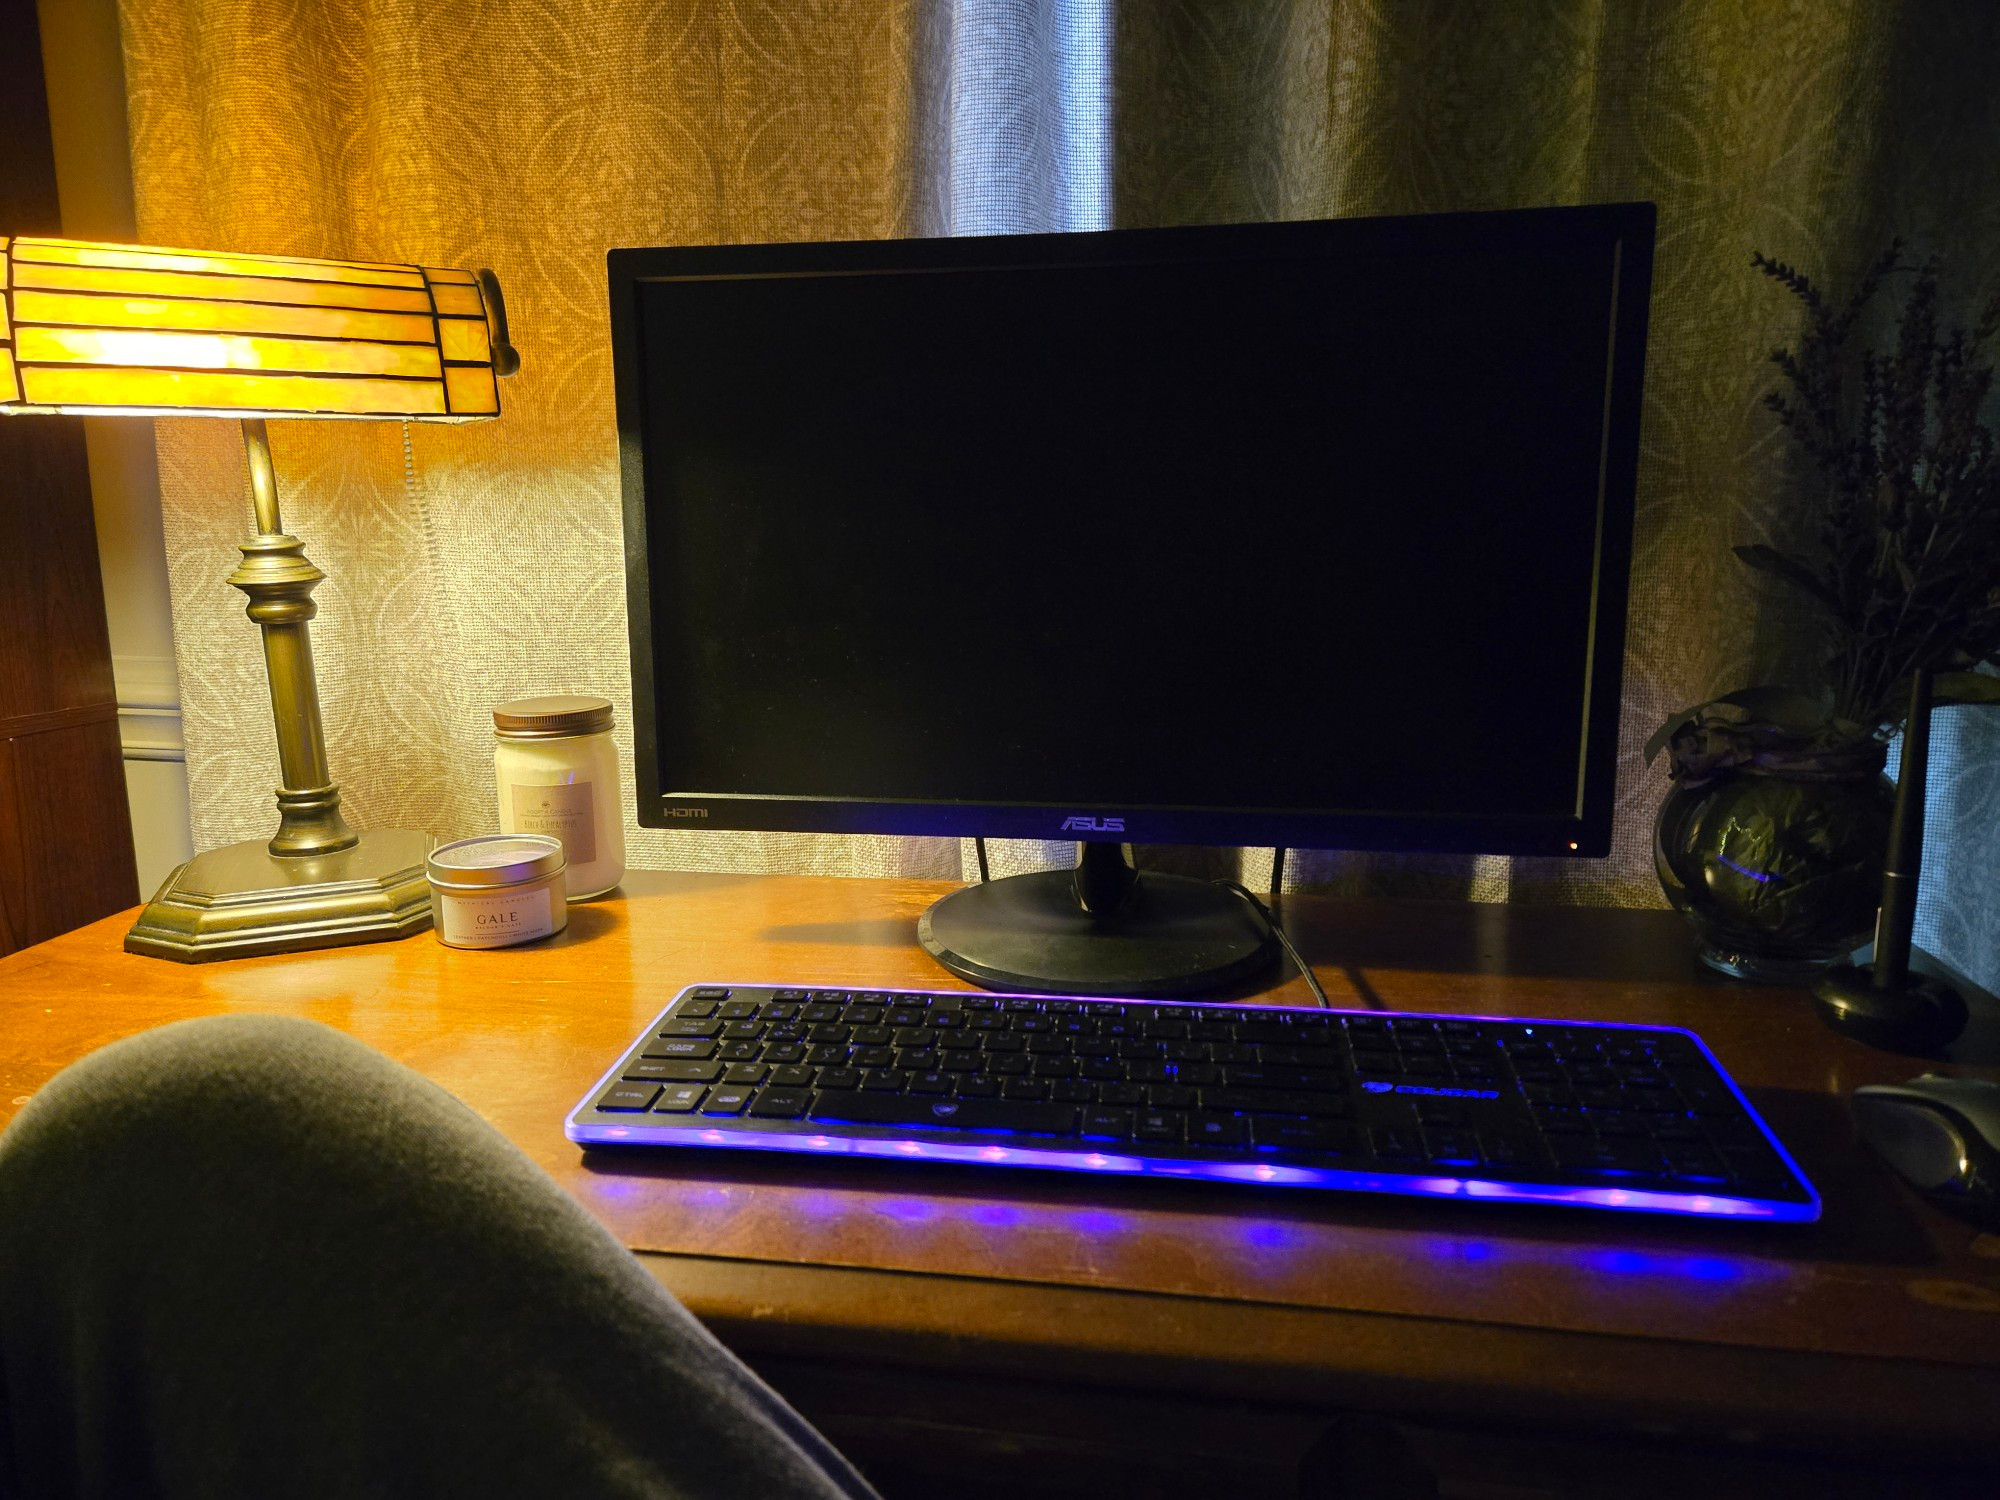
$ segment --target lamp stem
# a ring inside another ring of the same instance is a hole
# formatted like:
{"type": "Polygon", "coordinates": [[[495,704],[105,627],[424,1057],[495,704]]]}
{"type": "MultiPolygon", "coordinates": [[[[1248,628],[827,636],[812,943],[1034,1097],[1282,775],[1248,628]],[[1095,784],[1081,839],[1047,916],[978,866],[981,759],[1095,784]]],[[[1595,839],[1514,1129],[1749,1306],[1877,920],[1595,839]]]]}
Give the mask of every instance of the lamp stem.
{"type": "Polygon", "coordinates": [[[279,507],[274,467],[269,447],[265,421],[261,418],[247,418],[241,422],[250,477],[256,532],[260,535],[283,535],[283,527],[279,507]]]}
{"type": "Polygon", "coordinates": [[[1920,872],[1925,812],[1932,673],[1920,668],[1913,673],[1909,703],[1904,726],[1896,793],[1892,812],[1872,968],[1876,988],[1893,991],[1904,985],[1908,972],[1920,872]]]}
{"type": "Polygon", "coordinates": [[[227,581],[250,597],[245,613],[261,627],[282,776],[277,796],[281,825],[268,846],[272,855],[301,857],[335,853],[355,846],[359,839],[340,816],[340,792],[330,778],[308,626],[317,611],[310,594],[325,575],[305,557],[301,541],[283,533],[273,466],[263,419],[242,421],[257,531],[241,548],[244,560],[227,581]]]}

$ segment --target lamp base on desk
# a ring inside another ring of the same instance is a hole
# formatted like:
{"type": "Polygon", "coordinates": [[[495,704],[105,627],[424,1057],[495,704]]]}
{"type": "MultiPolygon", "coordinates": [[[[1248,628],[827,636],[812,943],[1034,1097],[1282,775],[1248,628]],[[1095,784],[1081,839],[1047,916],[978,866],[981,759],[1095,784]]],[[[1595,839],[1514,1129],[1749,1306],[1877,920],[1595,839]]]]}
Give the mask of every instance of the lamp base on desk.
{"type": "Polygon", "coordinates": [[[1878,986],[1872,967],[1839,965],[1827,970],[1813,988],[1816,1009],[1825,1023],[1834,1030],[1881,1049],[1921,1056],[1933,1055],[1959,1037],[1970,1017],[1966,1002],[1952,986],[1941,980],[1904,971],[1899,981],[1887,987],[1878,986]]]}
{"type": "Polygon", "coordinates": [[[435,842],[425,833],[407,829],[363,832],[354,846],[325,856],[277,857],[264,841],[249,841],[205,852],[173,871],[123,941],[126,951],[189,963],[387,940],[411,936],[431,926],[431,906],[423,860],[435,842]]]}

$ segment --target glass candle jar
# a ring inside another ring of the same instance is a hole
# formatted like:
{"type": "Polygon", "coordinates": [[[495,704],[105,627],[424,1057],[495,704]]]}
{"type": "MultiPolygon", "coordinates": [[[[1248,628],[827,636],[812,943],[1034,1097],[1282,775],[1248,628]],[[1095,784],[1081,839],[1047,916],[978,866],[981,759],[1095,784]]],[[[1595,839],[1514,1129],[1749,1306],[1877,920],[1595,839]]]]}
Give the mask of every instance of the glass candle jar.
{"type": "Polygon", "coordinates": [[[618,759],[611,735],[612,705],[607,699],[582,695],[554,695],[520,699],[494,707],[496,740],[495,766],[499,821],[502,832],[547,835],[560,839],[568,860],[568,898],[571,902],[603,894],[615,887],[625,871],[618,759]]]}
{"type": "Polygon", "coordinates": [[[431,890],[434,930],[442,943],[459,948],[496,948],[531,941],[562,931],[567,925],[564,848],[558,839],[540,836],[484,835],[443,844],[426,857],[426,872],[431,890]]]}

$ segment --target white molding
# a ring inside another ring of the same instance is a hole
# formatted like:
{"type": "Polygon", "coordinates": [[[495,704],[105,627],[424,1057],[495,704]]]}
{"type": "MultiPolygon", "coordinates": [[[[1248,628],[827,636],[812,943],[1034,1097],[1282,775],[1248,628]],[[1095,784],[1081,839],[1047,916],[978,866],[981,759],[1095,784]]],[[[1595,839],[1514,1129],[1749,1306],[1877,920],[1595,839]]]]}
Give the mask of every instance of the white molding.
{"type": "Polygon", "coordinates": [[[185,749],[177,675],[173,658],[164,656],[120,655],[113,658],[121,750],[125,760],[185,762],[185,749]]]}

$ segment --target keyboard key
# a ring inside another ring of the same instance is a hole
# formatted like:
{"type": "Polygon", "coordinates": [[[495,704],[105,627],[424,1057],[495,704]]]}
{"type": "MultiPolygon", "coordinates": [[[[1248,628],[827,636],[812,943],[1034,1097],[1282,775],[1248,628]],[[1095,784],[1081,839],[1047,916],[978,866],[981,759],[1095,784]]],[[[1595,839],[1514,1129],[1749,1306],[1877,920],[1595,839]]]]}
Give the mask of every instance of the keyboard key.
{"type": "Polygon", "coordinates": [[[676,1019],[667,1020],[658,1034],[662,1037],[679,1037],[703,1039],[714,1039],[721,1033],[723,1022],[711,1019],[676,1019]]]}
{"type": "Polygon", "coordinates": [[[1730,1173],[1720,1154],[1710,1148],[1698,1145],[1688,1146],[1665,1144],[1661,1152],[1668,1174],[1683,1180],[1707,1185],[1727,1183],[1730,1173]]]}
{"type": "Polygon", "coordinates": [[[1345,1087],[1345,1082],[1341,1075],[1332,1071],[1285,1068],[1258,1068],[1232,1067],[1224,1070],[1223,1084],[1233,1089],[1270,1089],[1336,1091],[1345,1087]]]}
{"type": "Polygon", "coordinates": [[[641,1060],[628,1065],[622,1076],[624,1081],[661,1083],[678,1082],[712,1082],[721,1075],[722,1064],[711,1061],[653,1061],[641,1060]]]}
{"type": "Polygon", "coordinates": [[[1348,1114],[1348,1106],[1344,1098],[1304,1092],[1227,1089],[1203,1089],[1199,1091],[1201,1107],[1215,1111],[1340,1117],[1348,1114]]]}
{"type": "Polygon", "coordinates": [[[1541,1160],[1539,1151],[1524,1137],[1508,1131],[1480,1131],[1476,1137],[1486,1164],[1496,1168],[1525,1167],[1537,1164],[1541,1160]]]}
{"type": "Polygon", "coordinates": [[[773,1068],[768,1081],[773,1087],[788,1088],[810,1088],[814,1081],[814,1069],[804,1066],[793,1065],[773,1068]]]}
{"type": "Polygon", "coordinates": [[[796,1119],[803,1114],[811,1098],[807,1091],[798,1089],[765,1088],[757,1096],[746,1112],[751,1116],[761,1118],[796,1119]]]}
{"type": "Polygon", "coordinates": [[[729,1066],[723,1076],[723,1082],[731,1084],[756,1085],[764,1082],[768,1069],[761,1063],[740,1063],[729,1066]]]}
{"type": "Polygon", "coordinates": [[[1326,1154],[1342,1154],[1352,1149],[1352,1133],[1349,1127],[1331,1121],[1282,1116],[1252,1116],[1251,1133],[1255,1146],[1262,1151],[1307,1152],[1326,1154]]]}
{"type": "Polygon", "coordinates": [[[1049,1085],[1042,1080],[1029,1078],[1011,1078],[1006,1080],[1001,1089],[1002,1098],[1010,1100],[1043,1100],[1049,1097],[1049,1085]]]}
{"type": "Polygon", "coordinates": [[[1133,1131],[1132,1114],[1128,1109],[1085,1109],[1082,1119],[1081,1136],[1087,1140],[1114,1141],[1129,1141],[1133,1131]]]}
{"type": "Polygon", "coordinates": [[[1029,1135],[1060,1137],[1074,1135],[1078,1112],[1074,1106],[986,1099],[942,1099],[861,1093],[839,1094],[822,1091],[807,1113],[813,1121],[843,1121],[867,1124],[948,1126],[957,1130],[1011,1132],[1029,1135]]]}
{"type": "Polygon", "coordinates": [[[1562,1136],[1551,1139],[1550,1143],[1557,1165],[1570,1170],[1612,1173],[1623,1175],[1658,1175],[1662,1169],[1659,1151],[1644,1140],[1602,1139],[1586,1136],[1562,1136]]]}
{"type": "Polygon", "coordinates": [[[1480,1165],[1481,1153],[1472,1132],[1465,1130],[1443,1129],[1425,1129],[1423,1134],[1430,1161],[1442,1165],[1480,1165]]]}
{"type": "Polygon", "coordinates": [[[1427,1127],[1463,1128],[1469,1124],[1468,1112],[1463,1106],[1431,1101],[1419,1101],[1416,1106],[1416,1115],[1419,1123],[1427,1127]]]}
{"type": "Polygon", "coordinates": [[[1373,1154],[1380,1158],[1391,1160],[1416,1160],[1422,1158],[1423,1150],[1414,1132],[1394,1127],[1376,1127],[1369,1132],[1373,1154]]]}
{"type": "Polygon", "coordinates": [[[1183,1140],[1185,1133],[1186,1117],[1177,1111],[1159,1110],[1141,1111],[1136,1117],[1135,1132],[1138,1141],[1159,1143],[1177,1143],[1183,1140]]]}
{"type": "Polygon", "coordinates": [[[874,1068],[863,1072],[861,1087],[866,1092],[901,1093],[908,1083],[908,1075],[899,1070],[887,1068],[874,1068]]]}
{"type": "Polygon", "coordinates": [[[712,1090],[700,1112],[706,1115],[736,1115],[741,1113],[750,1101],[754,1091],[746,1087],[729,1085],[722,1085],[712,1090]]]}
{"type": "Polygon", "coordinates": [[[1246,1117],[1238,1115],[1198,1114],[1190,1119],[1187,1136],[1190,1144],[1234,1147],[1243,1145],[1247,1139],[1246,1117]]]}
{"type": "Polygon", "coordinates": [[[703,1084],[692,1083],[672,1085],[665,1088],[653,1108],[654,1113],[682,1113],[694,1111],[707,1091],[703,1084]]]}
{"type": "Polygon", "coordinates": [[[619,1083],[606,1090],[596,1102],[596,1109],[611,1112],[643,1112],[650,1109],[660,1090],[657,1085],[619,1083]]]}
{"type": "Polygon", "coordinates": [[[681,1058],[704,1059],[712,1057],[716,1051],[716,1043],[708,1040],[678,1038],[654,1041],[643,1050],[642,1056],[649,1059],[681,1058]]]}
{"type": "Polygon", "coordinates": [[[913,1094],[930,1095],[945,1095],[950,1093],[952,1086],[950,1076],[940,1071],[926,1071],[913,1074],[909,1080],[908,1091],[913,1094]]]}
{"type": "MultiPolygon", "coordinates": [[[[1261,1049],[1261,1062],[1267,1065],[1320,1069],[1337,1069],[1345,1062],[1344,1053],[1333,1047],[1295,1046],[1266,1046],[1261,1049]]],[[[1248,1061],[1232,1056],[1218,1056],[1213,1059],[1218,1062],[1248,1061]]]]}

